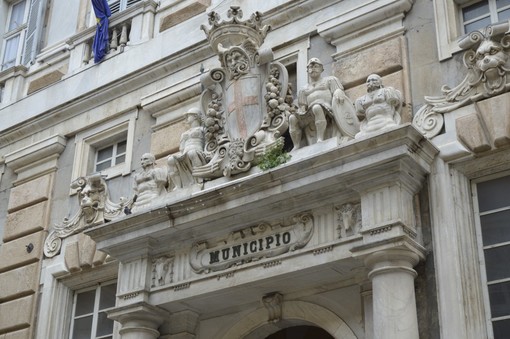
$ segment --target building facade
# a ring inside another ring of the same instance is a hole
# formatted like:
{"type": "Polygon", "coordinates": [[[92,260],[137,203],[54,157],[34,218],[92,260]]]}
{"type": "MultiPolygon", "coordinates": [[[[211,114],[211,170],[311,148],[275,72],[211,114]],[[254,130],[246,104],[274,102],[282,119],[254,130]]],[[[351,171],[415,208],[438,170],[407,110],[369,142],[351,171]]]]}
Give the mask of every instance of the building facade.
{"type": "Polygon", "coordinates": [[[510,249],[510,99],[509,60],[510,4],[496,0],[273,0],[269,1],[185,0],[110,0],[108,52],[102,62],[94,62],[95,15],[90,1],[0,0],[0,338],[210,338],[221,339],[336,338],[444,338],[501,339],[510,336],[510,271],[506,262],[510,249]]]}

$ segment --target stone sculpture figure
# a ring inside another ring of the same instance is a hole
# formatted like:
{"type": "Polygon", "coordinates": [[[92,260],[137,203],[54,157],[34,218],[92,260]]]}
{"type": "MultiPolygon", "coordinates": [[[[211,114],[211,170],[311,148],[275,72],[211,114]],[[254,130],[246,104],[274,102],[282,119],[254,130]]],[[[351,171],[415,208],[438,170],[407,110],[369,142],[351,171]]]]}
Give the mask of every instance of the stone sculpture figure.
{"type": "Polygon", "coordinates": [[[168,174],[170,179],[174,186],[174,190],[189,186],[195,183],[201,182],[199,178],[193,176],[193,169],[206,164],[207,158],[204,151],[205,141],[205,130],[203,125],[200,110],[193,108],[185,113],[186,121],[191,127],[181,135],[179,153],[169,156],[168,161],[168,174]]]}
{"type": "Polygon", "coordinates": [[[310,81],[306,87],[298,93],[298,103],[299,109],[289,117],[289,130],[294,146],[293,150],[301,148],[302,136],[303,130],[309,145],[310,144],[323,141],[326,137],[328,121],[332,121],[330,137],[336,136],[341,137],[345,140],[353,138],[357,131],[359,123],[355,114],[353,105],[344,92],[343,87],[339,80],[335,76],[321,77],[324,70],[322,62],[317,58],[311,58],[308,63],[307,67],[307,71],[309,75],[310,81]]]}
{"type": "Polygon", "coordinates": [[[367,85],[367,94],[357,99],[355,103],[356,111],[357,115],[360,120],[360,132],[356,134],[356,138],[367,136],[392,127],[399,125],[401,120],[400,112],[402,105],[402,95],[399,91],[391,87],[384,87],[380,76],[376,74],[372,74],[368,76],[366,83],[367,85]]]}
{"type": "Polygon", "coordinates": [[[153,154],[149,153],[142,154],[141,161],[142,171],[134,175],[134,181],[133,186],[135,197],[132,211],[135,212],[151,204],[156,199],[166,192],[167,178],[167,173],[165,169],[155,167],[155,158],[153,154]]]}

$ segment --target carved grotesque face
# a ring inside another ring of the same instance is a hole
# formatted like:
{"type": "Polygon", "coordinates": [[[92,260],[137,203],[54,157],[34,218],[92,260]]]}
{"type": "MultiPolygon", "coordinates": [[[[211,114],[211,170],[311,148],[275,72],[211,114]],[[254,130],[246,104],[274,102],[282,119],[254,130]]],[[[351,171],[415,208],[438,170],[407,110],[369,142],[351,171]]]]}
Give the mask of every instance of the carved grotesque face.
{"type": "Polygon", "coordinates": [[[79,194],[80,200],[80,206],[85,215],[85,220],[89,223],[93,220],[99,207],[101,203],[100,199],[101,199],[100,193],[98,189],[88,184],[83,187],[79,194]]]}
{"type": "Polygon", "coordinates": [[[494,41],[490,40],[484,40],[480,45],[476,51],[476,65],[482,72],[486,72],[492,69],[495,69],[502,66],[506,64],[508,56],[504,52],[502,46],[498,43],[494,41]]]}

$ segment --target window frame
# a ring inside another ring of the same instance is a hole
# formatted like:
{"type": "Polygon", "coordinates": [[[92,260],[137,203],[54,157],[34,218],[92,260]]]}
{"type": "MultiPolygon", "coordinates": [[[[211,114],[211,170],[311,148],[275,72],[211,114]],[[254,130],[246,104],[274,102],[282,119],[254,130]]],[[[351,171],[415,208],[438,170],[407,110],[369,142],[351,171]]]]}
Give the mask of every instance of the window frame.
{"type": "Polygon", "coordinates": [[[4,33],[2,37],[2,46],[0,58],[0,71],[4,71],[17,65],[21,64],[25,38],[26,30],[28,26],[28,19],[30,8],[30,0],[18,0],[20,1],[15,1],[9,4],[8,14],[4,29],[5,29],[4,33]],[[6,54],[7,41],[12,39],[17,36],[19,37],[15,59],[13,64],[8,67],[4,67],[6,54]],[[14,6],[24,1],[25,3],[23,18],[23,23],[17,27],[9,31],[9,26],[12,18],[14,6]]]}
{"type": "MultiPolygon", "coordinates": [[[[510,171],[505,171],[503,172],[497,173],[471,180],[471,190],[472,194],[475,229],[476,240],[477,240],[476,244],[478,251],[480,270],[480,278],[482,286],[483,301],[484,305],[486,326],[488,339],[494,339],[493,324],[493,319],[491,312],[491,306],[488,286],[495,281],[489,282],[487,277],[485,253],[484,252],[487,246],[484,246],[482,234],[483,234],[481,222],[481,216],[496,213],[505,209],[510,210],[510,202],[507,207],[492,209],[481,213],[479,209],[478,189],[477,185],[491,180],[510,176],[510,171]]],[[[503,281],[510,281],[510,277],[507,278],[496,280],[496,283],[500,283],[503,281]]],[[[491,245],[488,247],[492,247],[495,245],[491,245]]],[[[510,318],[510,315],[506,316],[510,318]]]]}
{"type": "MultiPolygon", "coordinates": [[[[103,170],[100,173],[106,177],[106,180],[116,177],[129,175],[131,171],[132,156],[134,141],[134,136],[135,122],[138,116],[138,108],[134,110],[114,119],[78,133],[75,137],[75,143],[76,147],[72,173],[72,180],[84,176],[95,173],[95,163],[96,151],[100,148],[105,147],[119,141],[125,136],[126,140],[126,147],[125,162],[103,170]]],[[[71,189],[70,195],[77,192],[71,189]]]]}
{"type": "Polygon", "coordinates": [[[110,310],[116,306],[100,309],[100,302],[101,290],[103,286],[116,285],[116,295],[118,290],[118,284],[116,279],[102,282],[98,282],[94,285],[89,287],[73,291],[73,302],[72,309],[71,322],[69,332],[69,338],[73,339],[73,333],[76,320],[92,315],[91,338],[97,338],[110,337],[108,336],[114,337],[115,331],[115,321],[111,334],[101,336],[97,336],[98,323],[99,313],[101,312],[110,310]],[[93,312],[78,316],[75,315],[77,302],[78,294],[83,293],[89,291],[95,291],[94,303],[94,307],[93,312]]]}

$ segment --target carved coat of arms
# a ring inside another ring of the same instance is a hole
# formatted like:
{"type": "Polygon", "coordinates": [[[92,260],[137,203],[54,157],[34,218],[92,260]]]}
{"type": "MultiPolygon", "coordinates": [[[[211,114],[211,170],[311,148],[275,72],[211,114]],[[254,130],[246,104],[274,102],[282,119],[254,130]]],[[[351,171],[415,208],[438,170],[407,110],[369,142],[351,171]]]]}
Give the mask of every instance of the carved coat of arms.
{"type": "Polygon", "coordinates": [[[272,50],[261,50],[260,48],[270,27],[261,23],[260,13],[256,12],[247,21],[241,21],[243,11],[233,5],[227,13],[230,20],[221,22],[219,16],[215,11],[209,14],[210,28],[202,26],[214,51],[218,54],[221,67],[210,70],[201,80],[204,90],[201,97],[202,110],[205,115],[205,150],[210,156],[210,161],[206,164],[192,169],[195,177],[212,178],[231,175],[249,170],[251,166],[257,164],[257,158],[276,142],[287,129],[292,99],[287,99],[288,87],[288,74],[286,69],[281,63],[273,62],[272,50]]]}

